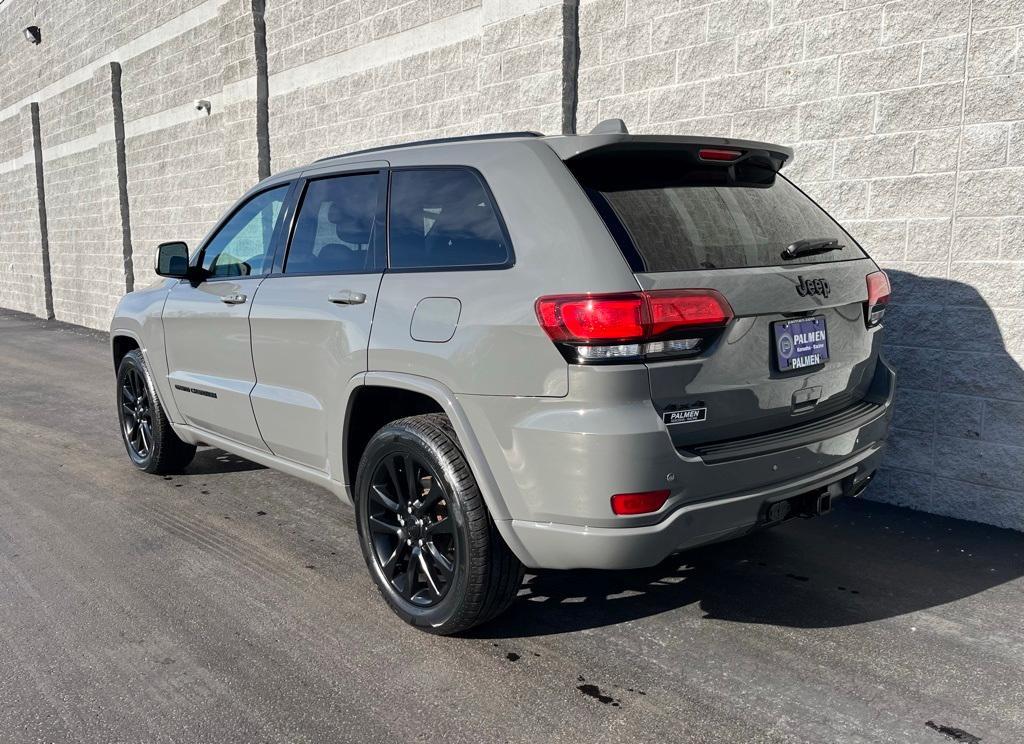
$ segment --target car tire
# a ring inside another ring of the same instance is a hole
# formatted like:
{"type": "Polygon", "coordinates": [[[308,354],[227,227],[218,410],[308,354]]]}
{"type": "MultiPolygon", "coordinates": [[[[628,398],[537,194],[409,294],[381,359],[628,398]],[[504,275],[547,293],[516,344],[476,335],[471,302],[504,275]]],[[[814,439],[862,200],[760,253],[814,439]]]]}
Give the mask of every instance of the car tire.
{"type": "Polygon", "coordinates": [[[135,349],[126,354],[118,366],[116,394],[119,426],[123,442],[133,464],[141,470],[154,474],[180,473],[192,460],[196,451],[196,446],[182,441],[174,432],[159,399],[141,350],[135,349]]]}
{"type": "Polygon", "coordinates": [[[364,558],[378,589],[393,611],[406,622],[433,634],[448,635],[460,633],[500,615],[516,597],[523,575],[523,566],[502,539],[490,515],[449,420],[442,414],[427,414],[397,420],[380,429],[369,441],[358,466],[355,495],[359,537],[364,558]]]}

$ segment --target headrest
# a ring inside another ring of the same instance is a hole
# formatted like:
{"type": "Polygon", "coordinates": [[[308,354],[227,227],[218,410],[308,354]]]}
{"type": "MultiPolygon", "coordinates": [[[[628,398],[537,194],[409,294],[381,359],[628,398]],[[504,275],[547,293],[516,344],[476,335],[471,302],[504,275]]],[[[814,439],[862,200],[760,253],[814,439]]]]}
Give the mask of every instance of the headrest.
{"type": "Polygon", "coordinates": [[[347,199],[344,203],[338,202],[331,203],[327,216],[328,220],[334,224],[338,238],[347,243],[362,245],[369,243],[375,208],[375,195],[368,194],[366,198],[358,198],[347,199]]]}

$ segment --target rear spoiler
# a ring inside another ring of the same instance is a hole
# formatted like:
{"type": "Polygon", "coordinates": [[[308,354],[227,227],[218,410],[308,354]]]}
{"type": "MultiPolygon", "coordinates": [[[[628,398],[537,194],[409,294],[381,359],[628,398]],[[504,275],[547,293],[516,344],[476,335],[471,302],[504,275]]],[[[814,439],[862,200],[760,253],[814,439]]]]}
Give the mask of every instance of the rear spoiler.
{"type": "Polygon", "coordinates": [[[587,155],[607,154],[615,152],[654,151],[677,148],[696,151],[705,148],[719,148],[742,151],[742,155],[738,160],[755,160],[777,172],[793,157],[793,150],[788,147],[755,141],[729,138],[690,136],[652,135],[634,135],[623,133],[595,133],[586,135],[549,136],[542,139],[562,160],[585,159],[587,155]]]}

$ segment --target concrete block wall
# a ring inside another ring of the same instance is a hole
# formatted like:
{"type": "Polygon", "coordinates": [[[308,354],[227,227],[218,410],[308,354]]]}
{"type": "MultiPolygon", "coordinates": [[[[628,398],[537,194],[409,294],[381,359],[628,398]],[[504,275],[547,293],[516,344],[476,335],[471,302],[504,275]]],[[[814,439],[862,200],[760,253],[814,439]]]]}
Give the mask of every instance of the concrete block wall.
{"type": "Polygon", "coordinates": [[[194,245],[239,193],[265,175],[337,152],[405,140],[500,130],[587,131],[603,118],[622,117],[634,132],[688,133],[774,140],[795,146],[796,158],[785,172],[840,220],[890,272],[898,296],[887,321],[888,355],[900,370],[900,389],[890,457],[872,497],[1024,530],[1024,166],[1024,0],[282,0],[7,1],[0,13],[0,305],[102,328],[124,289],[150,283],[153,248],[161,240],[181,238],[194,245]],[[31,47],[19,34],[29,24],[42,27],[44,44],[31,47]],[[195,98],[211,101],[210,113],[193,108],[195,98]]]}
{"type": "Polygon", "coordinates": [[[212,107],[209,114],[192,107],[195,99],[209,100],[223,90],[222,24],[218,20],[218,6],[213,6],[206,12],[206,21],[180,34],[167,34],[159,43],[122,61],[122,94],[129,210],[135,286],[144,287],[158,279],[153,272],[154,246],[168,239],[182,239],[194,247],[238,194],[256,180],[254,174],[229,186],[224,176],[225,144],[224,120],[226,115],[222,106],[212,107]]]}
{"type": "Polygon", "coordinates": [[[575,16],[575,5],[561,0],[471,0],[453,1],[419,0],[398,4],[377,1],[345,4],[346,13],[312,0],[268,4],[266,16],[269,78],[271,148],[274,171],[327,155],[399,141],[468,134],[481,131],[532,130],[560,132],[570,128],[565,82],[567,49],[575,46],[575,39],[566,35],[566,26],[575,16]]]}
{"type": "Polygon", "coordinates": [[[51,294],[47,285],[49,273],[40,210],[42,201],[39,197],[36,164],[38,153],[38,106],[27,105],[18,109],[10,116],[0,122],[0,156],[4,165],[0,169],[0,250],[0,306],[47,317],[52,316],[52,308],[48,303],[51,294]]]}

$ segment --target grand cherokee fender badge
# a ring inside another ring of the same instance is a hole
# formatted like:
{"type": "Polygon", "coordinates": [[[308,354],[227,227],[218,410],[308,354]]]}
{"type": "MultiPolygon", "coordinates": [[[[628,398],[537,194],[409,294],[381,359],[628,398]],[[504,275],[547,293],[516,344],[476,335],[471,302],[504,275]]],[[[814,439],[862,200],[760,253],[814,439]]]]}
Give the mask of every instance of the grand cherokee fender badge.
{"type": "Polygon", "coordinates": [[[668,425],[701,422],[706,420],[707,416],[707,407],[700,407],[664,412],[663,417],[664,423],[668,425]]]}
{"type": "Polygon", "coordinates": [[[178,384],[174,384],[175,389],[185,392],[207,397],[214,398],[218,397],[216,393],[192,387],[185,386],[178,384]]]}
{"type": "Polygon", "coordinates": [[[798,283],[795,288],[798,294],[802,297],[812,295],[819,295],[826,298],[830,295],[830,288],[827,280],[821,278],[807,279],[798,275],[798,283]]]}

